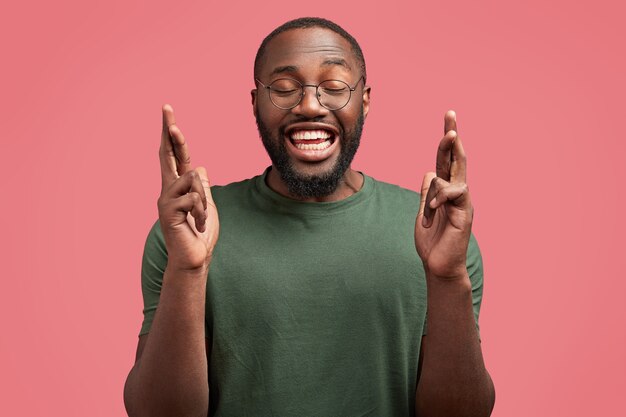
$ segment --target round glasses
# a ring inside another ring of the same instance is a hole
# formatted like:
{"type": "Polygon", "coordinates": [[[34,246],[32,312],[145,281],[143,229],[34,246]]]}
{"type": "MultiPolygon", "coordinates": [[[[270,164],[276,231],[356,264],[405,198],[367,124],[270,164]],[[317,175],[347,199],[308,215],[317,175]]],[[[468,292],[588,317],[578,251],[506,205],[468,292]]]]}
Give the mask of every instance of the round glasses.
{"type": "Polygon", "coordinates": [[[321,106],[332,111],[340,110],[348,104],[351,98],[351,94],[356,88],[364,76],[361,76],[354,87],[350,87],[346,82],[339,80],[326,80],[317,85],[307,84],[303,84],[294,79],[288,78],[281,78],[274,80],[271,84],[267,85],[263,84],[260,80],[254,79],[268,91],[269,97],[274,106],[284,110],[288,110],[297,106],[301,101],[305,93],[304,87],[312,87],[316,88],[316,96],[321,106]]]}

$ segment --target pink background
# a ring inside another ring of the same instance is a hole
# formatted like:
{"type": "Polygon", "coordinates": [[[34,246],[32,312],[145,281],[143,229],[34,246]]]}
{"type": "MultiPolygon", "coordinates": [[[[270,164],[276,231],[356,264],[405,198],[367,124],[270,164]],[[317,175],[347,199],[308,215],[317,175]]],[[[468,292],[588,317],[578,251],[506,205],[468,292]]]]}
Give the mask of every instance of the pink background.
{"type": "Polygon", "coordinates": [[[253,57],[262,38],[279,23],[303,15],[321,15],[339,22],[361,42],[367,61],[373,104],[354,166],[377,178],[417,190],[425,171],[433,168],[445,110],[455,109],[469,159],[469,182],[476,210],[474,230],[483,249],[486,277],[481,324],[485,360],[498,389],[494,416],[626,416],[623,399],[626,350],[624,251],[624,152],[623,131],[626,63],[624,56],[623,2],[615,1],[385,1],[380,3],[324,1],[304,5],[296,2],[264,1],[254,5],[232,0],[224,2],[43,1],[4,5],[0,18],[2,147],[1,183],[0,416],[123,416],[122,386],[133,361],[141,319],[140,260],[146,233],[157,216],[156,201],[160,187],[158,160],[161,104],[171,102],[197,164],[206,166],[214,183],[221,184],[256,175],[269,164],[257,134],[249,102],[253,57]]]}

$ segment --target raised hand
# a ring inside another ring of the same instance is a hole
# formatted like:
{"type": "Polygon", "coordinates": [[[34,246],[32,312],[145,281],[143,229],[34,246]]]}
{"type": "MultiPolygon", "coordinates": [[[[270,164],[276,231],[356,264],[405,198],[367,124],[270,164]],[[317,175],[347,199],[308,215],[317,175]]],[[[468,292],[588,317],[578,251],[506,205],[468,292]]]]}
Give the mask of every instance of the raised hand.
{"type": "Polygon", "coordinates": [[[168,268],[190,271],[208,267],[219,233],[219,223],[217,210],[212,198],[206,170],[202,167],[192,169],[188,147],[182,132],[176,125],[172,107],[166,104],[163,108],[163,126],[159,153],[162,179],[162,189],[158,201],[159,219],[168,252],[168,268]]]}
{"type": "Polygon", "coordinates": [[[460,140],[457,135],[456,116],[453,111],[448,111],[444,118],[444,136],[441,141],[437,152],[436,173],[428,172],[424,177],[421,189],[421,199],[415,227],[415,242],[417,251],[424,265],[427,276],[443,279],[453,279],[466,277],[466,256],[471,230],[473,211],[466,181],[466,157],[460,140]]]}

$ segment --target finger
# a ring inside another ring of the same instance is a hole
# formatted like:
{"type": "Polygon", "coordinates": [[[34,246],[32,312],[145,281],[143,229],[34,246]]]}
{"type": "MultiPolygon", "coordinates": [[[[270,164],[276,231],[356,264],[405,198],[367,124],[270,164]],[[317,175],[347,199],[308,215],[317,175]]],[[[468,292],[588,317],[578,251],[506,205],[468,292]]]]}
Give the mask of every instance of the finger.
{"type": "MultiPolygon", "coordinates": [[[[213,196],[211,193],[211,183],[209,182],[209,178],[204,167],[199,167],[195,169],[200,179],[203,188],[205,199],[205,203],[204,207],[205,213],[205,219],[209,219],[209,209],[218,210],[215,206],[215,202],[213,200],[213,196]]],[[[205,232],[207,226],[205,221],[203,225],[202,229],[197,229],[201,232],[205,232]]]]}
{"type": "Polygon", "coordinates": [[[198,173],[203,187],[207,205],[205,207],[211,206],[215,207],[215,204],[213,200],[211,191],[210,186],[210,181],[209,181],[206,169],[203,167],[199,167],[194,170],[198,173]]]}
{"type": "Polygon", "coordinates": [[[426,198],[432,181],[436,176],[434,172],[427,172],[424,176],[423,181],[421,187],[420,200],[420,204],[418,214],[418,222],[420,216],[424,216],[425,207],[426,203],[426,198]]]}
{"type": "Polygon", "coordinates": [[[441,178],[435,177],[431,180],[426,196],[424,210],[424,215],[422,220],[422,224],[426,229],[432,225],[436,210],[431,207],[431,202],[435,196],[439,193],[442,188],[446,187],[449,183],[441,178]]]}
{"type": "Polygon", "coordinates": [[[450,202],[456,206],[463,207],[468,200],[468,188],[466,184],[454,183],[443,187],[437,191],[432,200],[429,201],[429,207],[434,210],[446,203],[450,202]]]}
{"type": "Polygon", "coordinates": [[[177,173],[181,176],[187,172],[191,170],[191,160],[188,147],[185,139],[183,135],[181,130],[175,125],[169,125],[169,133],[173,147],[176,163],[176,169],[177,173]]]}
{"type": "Polygon", "coordinates": [[[164,189],[179,177],[176,169],[176,160],[174,151],[169,132],[169,126],[175,124],[174,114],[171,105],[165,104],[162,109],[162,127],[161,142],[159,152],[160,163],[162,179],[162,189],[164,189]]]}
{"type": "Polygon", "coordinates": [[[188,175],[192,175],[191,191],[200,194],[203,210],[206,210],[207,206],[207,200],[204,187],[201,176],[196,170],[191,170],[188,175]]]}
{"type": "Polygon", "coordinates": [[[451,155],[450,182],[455,183],[466,183],[466,167],[467,169],[466,155],[461,141],[458,137],[454,140],[451,155]]]}
{"type": "Polygon", "coordinates": [[[451,130],[457,131],[458,133],[456,122],[456,113],[452,110],[448,110],[450,111],[447,111],[444,117],[444,135],[450,131],[451,130]]]}
{"type": "Polygon", "coordinates": [[[201,233],[204,232],[207,215],[202,203],[201,196],[195,192],[190,192],[173,200],[171,207],[178,211],[189,213],[194,218],[196,230],[201,233]]]}
{"type": "Polygon", "coordinates": [[[449,130],[440,141],[437,152],[436,165],[436,175],[441,178],[447,181],[450,181],[452,158],[452,152],[455,141],[457,137],[456,131],[452,130],[449,130]]]}
{"type": "MultiPolygon", "coordinates": [[[[163,192],[163,196],[167,199],[176,198],[190,192],[196,192],[200,195],[204,195],[204,189],[199,174],[195,170],[191,170],[176,180],[163,192]]],[[[206,198],[204,202],[206,203],[206,198]]]]}

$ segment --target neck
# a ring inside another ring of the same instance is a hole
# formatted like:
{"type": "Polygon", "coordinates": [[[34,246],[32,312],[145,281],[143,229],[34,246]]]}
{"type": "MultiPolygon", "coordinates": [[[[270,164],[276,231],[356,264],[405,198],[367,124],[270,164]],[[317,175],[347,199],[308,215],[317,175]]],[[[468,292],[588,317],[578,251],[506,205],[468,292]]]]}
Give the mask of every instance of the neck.
{"type": "Polygon", "coordinates": [[[329,195],[321,197],[310,197],[304,198],[292,195],[288,190],[287,186],[282,180],[279,173],[273,165],[266,176],[266,182],[269,188],[281,195],[291,199],[306,202],[330,202],[343,200],[359,191],[363,187],[364,179],[362,174],[350,168],[346,171],[334,192],[329,195]]]}

